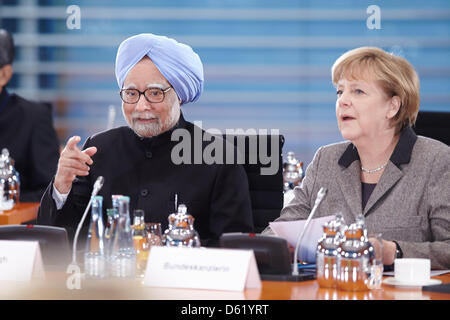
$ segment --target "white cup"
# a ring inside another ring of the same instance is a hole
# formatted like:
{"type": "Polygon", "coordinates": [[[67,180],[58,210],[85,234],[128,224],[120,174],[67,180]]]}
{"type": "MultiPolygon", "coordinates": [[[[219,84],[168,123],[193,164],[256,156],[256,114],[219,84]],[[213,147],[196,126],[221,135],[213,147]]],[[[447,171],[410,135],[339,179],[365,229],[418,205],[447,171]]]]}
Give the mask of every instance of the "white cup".
{"type": "Polygon", "coordinates": [[[400,283],[411,284],[427,284],[430,280],[430,259],[406,258],[402,259],[395,259],[394,268],[395,280],[400,283]]]}

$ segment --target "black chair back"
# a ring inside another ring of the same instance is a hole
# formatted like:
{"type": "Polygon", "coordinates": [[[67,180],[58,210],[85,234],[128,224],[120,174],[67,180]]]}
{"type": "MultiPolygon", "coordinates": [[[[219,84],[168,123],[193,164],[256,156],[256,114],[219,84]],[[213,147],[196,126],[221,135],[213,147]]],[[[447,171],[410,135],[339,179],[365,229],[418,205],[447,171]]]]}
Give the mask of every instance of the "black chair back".
{"type": "Polygon", "coordinates": [[[268,225],[272,221],[280,216],[280,212],[283,206],[283,183],[282,160],[282,150],[284,143],[284,135],[272,135],[224,135],[224,139],[232,143],[241,154],[244,161],[243,166],[247,175],[252,206],[252,210],[254,223],[254,231],[258,233],[262,232],[268,225]],[[269,158],[272,162],[267,162],[269,158]],[[274,151],[275,155],[271,156],[274,151]],[[276,159],[275,163],[271,163],[276,159]]]}
{"type": "Polygon", "coordinates": [[[438,140],[450,146],[450,112],[441,112],[423,111],[419,111],[417,119],[414,127],[413,128],[416,134],[424,136],[438,140]]]}
{"type": "Polygon", "coordinates": [[[43,264],[49,266],[66,266],[70,263],[71,251],[66,230],[58,227],[38,225],[4,225],[0,227],[0,240],[38,241],[39,243],[43,261],[43,264]]]}

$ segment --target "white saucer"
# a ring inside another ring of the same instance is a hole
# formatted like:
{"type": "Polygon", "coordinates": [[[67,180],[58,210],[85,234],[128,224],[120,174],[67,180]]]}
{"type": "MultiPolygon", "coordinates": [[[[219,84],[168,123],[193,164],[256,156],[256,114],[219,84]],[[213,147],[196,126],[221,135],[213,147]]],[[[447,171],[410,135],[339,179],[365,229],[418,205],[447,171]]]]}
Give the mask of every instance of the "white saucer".
{"type": "Polygon", "coordinates": [[[417,283],[404,282],[398,281],[393,277],[389,277],[384,280],[383,279],[383,283],[390,285],[392,285],[402,287],[420,287],[424,286],[441,284],[442,282],[441,280],[433,279],[431,279],[425,282],[417,283]]]}

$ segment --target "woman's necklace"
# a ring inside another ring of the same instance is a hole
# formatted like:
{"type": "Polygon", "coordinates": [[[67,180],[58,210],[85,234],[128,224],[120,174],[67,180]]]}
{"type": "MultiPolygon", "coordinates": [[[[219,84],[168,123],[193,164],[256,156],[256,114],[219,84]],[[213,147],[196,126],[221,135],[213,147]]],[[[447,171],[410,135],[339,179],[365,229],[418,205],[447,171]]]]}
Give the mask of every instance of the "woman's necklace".
{"type": "Polygon", "coordinates": [[[374,173],[379,171],[386,167],[386,166],[388,163],[387,161],[386,163],[379,167],[375,169],[371,170],[365,168],[361,166],[361,170],[366,173],[374,173]]]}

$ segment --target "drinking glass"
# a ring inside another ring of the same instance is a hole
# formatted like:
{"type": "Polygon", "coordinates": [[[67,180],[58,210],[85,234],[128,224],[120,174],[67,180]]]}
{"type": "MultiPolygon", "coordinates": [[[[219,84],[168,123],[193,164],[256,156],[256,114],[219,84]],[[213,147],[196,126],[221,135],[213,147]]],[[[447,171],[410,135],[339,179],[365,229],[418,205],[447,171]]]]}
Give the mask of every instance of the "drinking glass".
{"type": "Polygon", "coordinates": [[[374,249],[374,254],[370,266],[370,273],[368,285],[368,289],[379,289],[381,288],[383,273],[383,244],[382,233],[374,234],[369,235],[369,239],[374,249]]]}
{"type": "Polygon", "coordinates": [[[145,213],[144,210],[140,209],[135,209],[133,212],[133,225],[139,225],[144,224],[145,213]]]}
{"type": "Polygon", "coordinates": [[[132,233],[136,256],[136,273],[138,277],[143,277],[145,272],[146,265],[148,257],[148,244],[145,227],[144,216],[145,216],[144,211],[140,209],[133,210],[133,218],[132,233]]]}
{"type": "Polygon", "coordinates": [[[149,249],[153,246],[162,246],[162,233],[161,224],[159,223],[146,223],[145,226],[147,240],[148,248],[149,249]]]}

